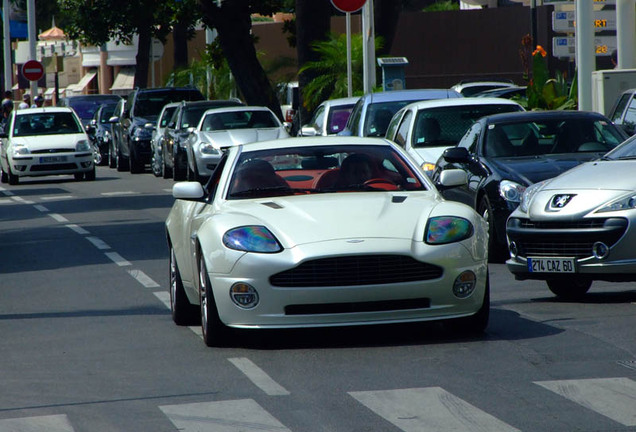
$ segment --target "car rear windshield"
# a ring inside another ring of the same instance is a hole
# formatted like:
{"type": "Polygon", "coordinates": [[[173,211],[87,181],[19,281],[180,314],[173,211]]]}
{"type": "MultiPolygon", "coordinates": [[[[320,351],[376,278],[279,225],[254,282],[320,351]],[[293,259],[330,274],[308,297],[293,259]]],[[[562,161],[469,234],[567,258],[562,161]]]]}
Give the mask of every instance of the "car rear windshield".
{"type": "Polygon", "coordinates": [[[242,111],[236,111],[216,113],[207,114],[203,120],[201,126],[201,131],[211,131],[241,129],[264,128],[272,128],[279,127],[279,124],[272,113],[268,111],[254,110],[246,110],[242,111]]]}
{"type": "Polygon", "coordinates": [[[204,99],[199,91],[194,89],[192,90],[176,90],[154,91],[144,92],[139,94],[135,102],[133,113],[134,116],[146,117],[151,116],[158,116],[165,105],[172,102],[178,102],[183,100],[187,101],[200,100],[204,99]]]}
{"type": "Polygon", "coordinates": [[[370,104],[367,109],[365,124],[364,125],[363,136],[384,137],[389,124],[394,114],[401,108],[414,101],[399,101],[389,102],[370,104]]]}

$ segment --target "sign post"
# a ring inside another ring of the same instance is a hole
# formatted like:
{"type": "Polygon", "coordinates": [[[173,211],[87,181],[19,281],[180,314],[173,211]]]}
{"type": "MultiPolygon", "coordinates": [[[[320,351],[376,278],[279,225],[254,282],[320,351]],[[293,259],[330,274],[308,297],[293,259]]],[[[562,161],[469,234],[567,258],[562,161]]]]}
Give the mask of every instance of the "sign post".
{"type": "Polygon", "coordinates": [[[346,28],[347,50],[347,79],[348,97],[352,97],[352,74],[351,43],[351,13],[355,12],[361,9],[367,1],[365,0],[331,0],[331,2],[336,9],[346,14],[346,28]]]}

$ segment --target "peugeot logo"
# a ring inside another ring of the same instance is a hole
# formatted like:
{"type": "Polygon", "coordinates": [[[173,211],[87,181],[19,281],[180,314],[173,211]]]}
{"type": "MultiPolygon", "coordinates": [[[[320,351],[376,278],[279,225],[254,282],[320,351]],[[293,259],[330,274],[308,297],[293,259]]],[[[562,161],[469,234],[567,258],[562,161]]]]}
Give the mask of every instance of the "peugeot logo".
{"type": "Polygon", "coordinates": [[[575,195],[565,194],[559,194],[561,195],[557,195],[553,196],[549,204],[549,210],[556,211],[557,211],[565,207],[571,200],[575,195]]]}

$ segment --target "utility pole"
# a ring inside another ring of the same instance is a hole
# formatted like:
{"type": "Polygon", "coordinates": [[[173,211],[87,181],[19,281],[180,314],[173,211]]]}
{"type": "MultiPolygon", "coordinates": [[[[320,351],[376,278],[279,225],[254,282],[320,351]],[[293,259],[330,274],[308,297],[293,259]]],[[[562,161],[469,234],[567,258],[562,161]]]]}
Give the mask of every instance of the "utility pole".
{"type": "Polygon", "coordinates": [[[4,86],[5,90],[11,90],[13,85],[12,79],[13,73],[12,67],[10,39],[10,17],[8,12],[10,8],[10,4],[9,0],[3,0],[2,6],[3,12],[3,48],[4,70],[4,86]]]}
{"type": "MultiPolygon", "coordinates": [[[[36,31],[36,27],[35,0],[28,0],[27,3],[28,36],[29,44],[29,60],[37,60],[36,49],[37,38],[36,31]]],[[[30,81],[30,87],[31,101],[38,93],[38,81],[30,81]]]]}

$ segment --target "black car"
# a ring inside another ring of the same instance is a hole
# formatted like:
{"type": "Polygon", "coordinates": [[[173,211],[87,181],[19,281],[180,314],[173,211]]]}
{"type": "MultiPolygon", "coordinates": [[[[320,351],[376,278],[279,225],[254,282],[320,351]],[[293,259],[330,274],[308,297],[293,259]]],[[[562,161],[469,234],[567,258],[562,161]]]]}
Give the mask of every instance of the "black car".
{"type": "Polygon", "coordinates": [[[112,124],[110,120],[114,113],[117,103],[109,102],[101,105],[97,110],[86,128],[88,136],[99,149],[98,160],[95,161],[99,165],[106,163],[109,157],[109,146],[112,139],[111,133],[112,129],[112,124]]]}
{"type": "Polygon", "coordinates": [[[201,118],[206,110],[214,108],[237,106],[243,105],[239,100],[209,100],[205,101],[182,102],[175,111],[164,132],[161,145],[163,162],[164,166],[163,172],[165,177],[169,177],[171,173],[175,181],[186,180],[188,162],[186,142],[189,135],[198,125],[201,118]]]}
{"type": "Polygon", "coordinates": [[[84,127],[88,125],[101,105],[105,103],[113,103],[115,104],[122,99],[120,96],[112,94],[91,94],[87,95],[78,95],[63,97],[57,102],[57,106],[61,106],[70,107],[74,109],[81,121],[84,127]]]}
{"type": "Polygon", "coordinates": [[[150,143],[157,119],[164,105],[171,102],[205,100],[204,96],[198,89],[190,87],[168,88],[161,88],[135,89],[127,96],[127,101],[121,114],[110,120],[115,123],[113,127],[118,162],[117,167],[121,172],[129,167],[130,173],[139,173],[144,171],[146,165],[150,163],[152,154],[150,143]]]}
{"type": "Polygon", "coordinates": [[[462,168],[468,174],[468,183],[464,186],[441,191],[445,198],[466,203],[476,209],[489,223],[490,238],[489,243],[489,253],[492,261],[499,261],[507,255],[505,224],[510,213],[518,206],[523,191],[532,184],[555,176],[579,164],[599,157],[625,140],[627,135],[604,116],[594,112],[568,111],[528,111],[487,116],[477,120],[456,146],[445,150],[442,157],[438,160],[432,178],[437,182],[443,169],[462,168]]]}

